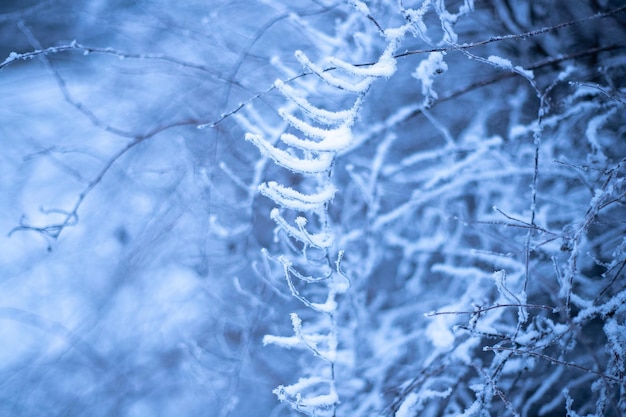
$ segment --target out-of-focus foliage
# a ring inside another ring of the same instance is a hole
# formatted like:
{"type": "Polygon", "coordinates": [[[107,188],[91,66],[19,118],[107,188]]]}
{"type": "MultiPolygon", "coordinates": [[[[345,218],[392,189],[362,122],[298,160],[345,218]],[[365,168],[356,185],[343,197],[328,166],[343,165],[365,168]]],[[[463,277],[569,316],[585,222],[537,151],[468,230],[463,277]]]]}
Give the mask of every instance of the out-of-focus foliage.
{"type": "MultiPolygon", "coordinates": [[[[0,248],[0,416],[123,415],[268,415],[276,403],[272,390],[292,365],[279,355],[261,348],[261,338],[278,320],[273,317],[275,306],[281,308],[283,299],[254,274],[251,261],[260,251],[259,238],[267,240],[267,220],[257,219],[256,204],[232,183],[220,163],[246,175],[257,158],[243,140],[243,132],[225,123],[213,129],[198,130],[197,125],[215,120],[272,83],[275,73],[269,59],[282,49],[277,36],[288,36],[290,47],[308,44],[284,11],[259,2],[204,2],[47,1],[2,3],[1,26],[4,65],[0,73],[0,136],[4,150],[0,157],[0,201],[2,205],[0,248]],[[61,48],[26,59],[12,57],[53,47],[61,48]]],[[[320,6],[305,4],[295,13],[314,13],[320,6]]]]}
{"type": "Polygon", "coordinates": [[[319,416],[626,415],[625,357],[626,353],[626,137],[626,14],[619,1],[295,1],[107,1],[4,2],[0,9],[0,139],[3,143],[0,164],[0,416],[289,415],[300,411],[319,416]],[[291,146],[280,138],[285,132],[324,142],[327,134],[313,129],[343,124],[351,131],[349,147],[291,146]],[[334,243],[305,244],[301,218],[334,243]],[[317,333],[333,336],[311,349],[283,349],[303,341],[311,344],[317,333]],[[281,204],[292,235],[276,227],[274,205],[281,204]],[[329,156],[333,165],[314,173],[312,161],[329,156]],[[317,77],[301,65],[304,56],[323,69],[317,77]],[[302,276],[284,271],[295,265],[306,270],[302,276]],[[303,98],[320,111],[304,111],[303,98]],[[365,88],[345,91],[364,78],[365,88]],[[339,70],[340,60],[359,66],[339,70]],[[332,84],[334,75],[349,84],[332,84]],[[296,157],[307,162],[294,169],[296,157]]]}

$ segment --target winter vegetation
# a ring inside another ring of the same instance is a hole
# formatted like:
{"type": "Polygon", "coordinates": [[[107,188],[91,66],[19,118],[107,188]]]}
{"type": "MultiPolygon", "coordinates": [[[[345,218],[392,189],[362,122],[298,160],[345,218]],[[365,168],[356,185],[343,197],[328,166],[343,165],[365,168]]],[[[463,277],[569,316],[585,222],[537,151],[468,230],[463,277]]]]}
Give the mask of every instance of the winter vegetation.
{"type": "Polygon", "coordinates": [[[0,182],[0,416],[393,416],[626,416],[626,7],[619,0],[539,1],[489,0],[335,0],[89,1],[4,1],[0,7],[0,139],[2,143],[0,182]]]}

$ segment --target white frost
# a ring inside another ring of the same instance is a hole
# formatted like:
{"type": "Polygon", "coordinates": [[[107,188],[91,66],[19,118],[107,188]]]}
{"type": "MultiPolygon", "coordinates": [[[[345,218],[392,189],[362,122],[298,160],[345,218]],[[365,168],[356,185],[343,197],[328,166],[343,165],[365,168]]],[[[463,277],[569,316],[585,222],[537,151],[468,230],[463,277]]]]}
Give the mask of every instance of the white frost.
{"type": "Polygon", "coordinates": [[[320,153],[317,158],[300,158],[284,150],[277,148],[261,137],[263,136],[246,133],[245,139],[255,144],[262,154],[274,160],[275,163],[297,173],[309,174],[322,173],[327,171],[330,167],[333,161],[332,155],[328,153],[320,153]]]}
{"type": "Polygon", "coordinates": [[[421,82],[422,88],[422,94],[426,97],[427,102],[438,97],[437,93],[433,90],[434,76],[447,71],[448,67],[444,60],[444,52],[432,52],[427,59],[421,61],[412,76],[421,82]]]}
{"type": "Polygon", "coordinates": [[[331,200],[337,190],[332,183],[329,183],[315,194],[304,194],[297,191],[292,188],[281,185],[274,181],[260,184],[258,188],[260,193],[271,199],[278,204],[286,208],[301,211],[307,211],[322,208],[324,204],[331,200]]]}

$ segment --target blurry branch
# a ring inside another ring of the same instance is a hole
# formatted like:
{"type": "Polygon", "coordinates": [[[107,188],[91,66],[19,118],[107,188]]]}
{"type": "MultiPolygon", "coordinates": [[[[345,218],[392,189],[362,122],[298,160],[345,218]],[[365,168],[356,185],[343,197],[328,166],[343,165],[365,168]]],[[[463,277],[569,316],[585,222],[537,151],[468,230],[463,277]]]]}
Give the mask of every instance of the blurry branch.
{"type": "Polygon", "coordinates": [[[561,237],[561,234],[554,233],[533,223],[529,223],[522,220],[514,217],[507,214],[497,207],[493,207],[494,210],[515,223],[511,223],[494,221],[475,221],[475,223],[482,224],[495,224],[502,225],[510,227],[518,227],[518,228],[535,230],[556,237],[561,237]]]}
{"type": "MultiPolygon", "coordinates": [[[[240,87],[246,88],[232,79],[226,79],[217,75],[215,71],[206,65],[191,63],[162,54],[144,54],[130,53],[111,48],[102,48],[85,46],[74,41],[69,44],[44,48],[35,37],[30,29],[22,21],[18,21],[18,26],[36,50],[20,54],[13,51],[0,65],[0,70],[20,60],[28,60],[38,57],[42,58],[46,68],[52,72],[64,97],[69,103],[86,116],[95,125],[111,133],[124,137],[138,139],[145,139],[172,127],[190,125],[198,125],[206,122],[202,120],[188,119],[171,123],[158,127],[147,133],[139,135],[110,126],[98,119],[92,111],[73,98],[68,89],[65,81],[51,64],[48,55],[69,51],[79,51],[86,55],[93,53],[116,56],[120,59],[155,60],[175,64],[185,68],[193,69],[209,73],[212,77],[229,85],[235,84],[240,87]]],[[[212,127],[225,117],[221,117],[218,121],[211,123],[212,127]]],[[[253,99],[260,97],[263,93],[255,95],[253,99]]],[[[234,113],[248,102],[240,105],[234,113]]]]}
{"type": "Polygon", "coordinates": [[[435,360],[433,363],[420,371],[405,387],[403,387],[396,397],[393,402],[386,407],[384,415],[396,415],[404,399],[413,391],[418,387],[424,385],[428,380],[428,379],[436,377],[442,374],[445,369],[445,365],[439,365],[435,366],[435,360]]]}
{"type": "Polygon", "coordinates": [[[88,343],[79,336],[61,324],[57,322],[47,319],[37,314],[16,308],[6,307],[0,307],[0,320],[10,320],[24,324],[41,330],[47,333],[65,340],[70,346],[78,351],[86,357],[96,367],[100,369],[106,369],[108,365],[106,358],[101,355],[88,343]]]}
{"type": "MultiPolygon", "coordinates": [[[[626,266],[626,260],[625,260],[620,263],[620,264],[619,268],[614,275],[612,279],[609,283],[599,294],[596,299],[598,299],[604,295],[615,282],[620,275],[621,275],[624,270],[626,266]]],[[[610,270],[614,269],[614,266],[607,271],[608,273],[610,270]]]]}
{"type": "MultiPolygon", "coordinates": [[[[617,49],[626,48],[626,44],[615,44],[606,46],[591,48],[587,50],[569,54],[564,54],[554,57],[538,61],[529,65],[523,67],[528,70],[533,70],[557,64],[562,62],[617,49]]],[[[436,103],[450,100],[458,97],[480,88],[488,86],[516,76],[516,73],[508,72],[503,72],[494,77],[472,83],[468,85],[441,96],[430,106],[433,107],[436,103]]],[[[257,93],[228,112],[223,114],[216,120],[206,123],[199,124],[197,127],[201,129],[209,127],[211,128],[215,127],[226,119],[234,115],[254,101],[268,94],[277,88],[273,85],[265,90],[257,93]]],[[[314,74],[311,72],[304,72],[283,81],[283,83],[288,84],[298,79],[307,76],[314,74]]],[[[422,112],[422,106],[417,106],[416,110],[405,117],[395,121],[398,123],[405,121],[417,114],[422,112]]],[[[373,63],[356,64],[357,67],[364,66],[369,66],[373,63]]],[[[323,71],[333,71],[338,68],[332,67],[323,71]]]]}
{"type": "MultiPolygon", "coordinates": [[[[272,86],[263,91],[257,93],[243,102],[239,103],[236,107],[229,111],[220,115],[220,117],[214,121],[202,123],[197,126],[199,129],[210,128],[214,128],[223,121],[228,118],[234,115],[247,106],[258,99],[264,96],[277,89],[277,87],[273,84],[272,86]]],[[[309,75],[313,75],[313,72],[309,71],[306,71],[282,81],[285,84],[289,84],[298,79],[309,75]]],[[[324,70],[329,71],[330,69],[324,70]]]]}
{"type": "MultiPolygon", "coordinates": [[[[238,60],[229,74],[228,79],[234,80],[245,60],[249,55],[251,50],[265,32],[269,30],[272,26],[289,16],[289,14],[284,14],[277,16],[264,24],[255,34],[250,42],[241,50],[238,60]]],[[[199,126],[199,128],[210,127],[214,127],[225,118],[237,112],[248,103],[258,98],[262,95],[265,94],[273,89],[273,86],[271,89],[264,93],[257,94],[245,102],[239,104],[236,109],[226,114],[221,115],[217,121],[207,124],[199,126]]],[[[226,101],[230,100],[231,92],[231,85],[229,82],[226,96],[226,101]]]]}
{"type": "Polygon", "coordinates": [[[515,348],[499,347],[493,347],[485,346],[482,350],[489,351],[506,351],[521,355],[527,355],[532,356],[543,359],[551,363],[573,368],[589,373],[597,375],[605,379],[610,380],[614,382],[621,383],[622,381],[621,379],[613,376],[607,375],[599,371],[596,371],[574,363],[568,362],[558,359],[549,356],[535,351],[519,349],[515,348]]]}
{"type": "MultiPolygon", "coordinates": [[[[115,55],[123,59],[127,58],[161,60],[190,68],[203,70],[215,75],[208,67],[189,63],[163,55],[143,54],[130,54],[110,48],[98,48],[86,47],[73,42],[69,45],[65,45],[57,47],[43,48],[32,32],[22,21],[17,24],[36,50],[32,52],[21,54],[13,53],[0,65],[0,69],[18,59],[25,60],[40,57],[46,67],[53,75],[66,101],[87,117],[94,125],[118,136],[140,140],[149,138],[167,129],[174,127],[201,124],[203,120],[191,119],[186,119],[165,124],[143,134],[136,134],[105,124],[88,108],[74,98],[69,91],[65,81],[60,74],[52,65],[47,55],[53,53],[75,49],[81,50],[87,53],[94,52],[115,55]]],[[[217,79],[229,84],[234,83],[241,87],[241,84],[215,76],[217,79]]]]}
{"type": "MultiPolygon", "coordinates": [[[[570,54],[562,54],[527,65],[523,66],[525,70],[534,70],[558,64],[562,62],[596,54],[600,52],[605,52],[623,48],[626,48],[626,44],[615,44],[606,46],[591,48],[586,50],[570,54]]],[[[506,72],[494,77],[472,83],[465,87],[452,92],[444,96],[440,97],[437,101],[444,101],[452,99],[472,91],[478,88],[484,87],[516,76],[517,74],[513,72],[506,72]]]]}
{"type": "Polygon", "coordinates": [[[22,160],[27,161],[36,159],[42,156],[48,157],[55,164],[71,176],[81,182],[87,182],[87,179],[82,174],[82,173],[65,163],[54,155],[57,154],[69,153],[70,151],[55,146],[49,147],[44,145],[35,139],[30,137],[25,139],[30,142],[31,142],[33,146],[42,148],[41,150],[25,155],[22,160]]]}

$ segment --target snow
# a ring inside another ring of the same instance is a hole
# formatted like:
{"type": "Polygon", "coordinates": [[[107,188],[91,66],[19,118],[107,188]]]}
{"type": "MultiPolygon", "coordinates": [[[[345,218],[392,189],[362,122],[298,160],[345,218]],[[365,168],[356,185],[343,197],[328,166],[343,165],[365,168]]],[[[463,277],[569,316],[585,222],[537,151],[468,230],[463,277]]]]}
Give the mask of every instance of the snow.
{"type": "Polygon", "coordinates": [[[513,66],[510,60],[497,56],[491,55],[486,59],[490,62],[501,68],[506,69],[511,69],[514,67],[513,66]]]}
{"type": "Polygon", "coordinates": [[[303,407],[310,407],[314,408],[323,407],[328,407],[333,405],[339,402],[338,394],[334,391],[328,394],[319,395],[312,397],[302,398],[299,403],[303,407]]]}
{"type": "Polygon", "coordinates": [[[259,192],[285,208],[302,211],[316,210],[322,208],[324,204],[328,203],[334,196],[336,189],[332,183],[328,183],[316,193],[312,194],[304,194],[297,191],[290,187],[283,186],[274,181],[259,184],[259,192]]]}
{"type": "Polygon", "coordinates": [[[328,248],[332,246],[334,242],[334,235],[326,231],[324,231],[317,233],[311,233],[305,230],[300,220],[297,228],[290,225],[287,222],[280,214],[280,210],[274,208],[269,215],[277,224],[280,228],[289,234],[289,235],[303,243],[311,245],[318,248],[328,248]]]}
{"type": "MultiPolygon", "coordinates": [[[[50,65],[27,58],[47,51],[20,41],[29,29],[10,31],[11,19],[0,23],[8,35],[0,85],[3,150],[0,165],[1,236],[0,362],[11,388],[0,392],[0,414],[17,403],[23,415],[62,414],[68,405],[79,415],[115,415],[117,394],[128,400],[125,409],[140,415],[200,415],[210,409],[225,415],[309,414],[317,417],[378,415],[382,409],[401,417],[447,415],[566,414],[563,389],[590,394],[567,403],[580,415],[592,415],[605,399],[619,399],[625,352],[624,229],[625,152],[622,78],[625,58],[609,51],[593,53],[594,60],[566,56],[571,30],[550,30],[576,7],[565,1],[544,17],[522,2],[495,2],[466,20],[472,1],[321,1],[313,8],[290,2],[260,0],[253,8],[216,0],[210,20],[201,4],[183,7],[154,0],[154,8],[164,6],[175,25],[155,36],[155,20],[141,8],[100,10],[69,1],[71,21],[50,25],[49,18],[63,14],[55,1],[28,11],[28,26],[50,49],[50,65]],[[63,50],[68,27],[78,39],[107,39],[112,48],[63,50]],[[515,36],[516,26],[546,29],[531,42],[515,36]],[[109,25],[87,25],[82,17],[104,14],[109,25]],[[540,66],[538,83],[517,61],[540,66]],[[528,189],[533,182],[536,149],[538,178],[536,203],[528,189]],[[276,385],[281,405],[266,397],[276,385]],[[572,326],[584,330],[586,350],[572,326]],[[449,52],[418,53],[417,49],[444,49],[449,52]],[[544,132],[537,150],[533,132],[544,132]],[[591,362],[585,351],[600,352],[591,362]],[[541,88],[545,106],[532,87],[541,88]],[[216,127],[198,132],[194,125],[216,127]],[[69,215],[70,225],[57,224],[69,215]]],[[[577,31],[577,51],[587,55],[625,31],[612,18],[593,21],[607,31],[577,31]]]]}
{"type": "Polygon", "coordinates": [[[438,348],[447,348],[451,347],[455,339],[454,335],[450,329],[450,324],[443,315],[436,315],[429,324],[426,329],[426,334],[433,345],[438,348]]]}
{"type": "Polygon", "coordinates": [[[356,7],[359,12],[366,16],[370,15],[370,12],[368,7],[363,1],[357,0],[349,0],[350,3],[356,7]]]}
{"type": "Polygon", "coordinates": [[[362,79],[344,79],[334,76],[331,70],[326,70],[315,64],[301,51],[296,51],[295,55],[299,62],[304,66],[320,77],[325,82],[329,85],[353,93],[364,93],[370,86],[375,79],[371,77],[367,77],[362,79]]]}
{"type": "Polygon", "coordinates": [[[346,122],[348,120],[354,119],[354,112],[352,109],[348,110],[343,110],[335,112],[313,106],[307,99],[298,95],[297,91],[280,80],[277,80],[274,85],[286,97],[296,104],[318,123],[323,123],[329,125],[334,125],[346,122]]]}
{"type": "Polygon", "coordinates": [[[435,76],[447,71],[448,67],[444,60],[445,53],[441,52],[433,52],[429,54],[428,58],[420,62],[420,63],[413,74],[413,77],[420,81],[422,94],[426,97],[427,102],[437,98],[438,97],[437,93],[433,90],[434,78],[435,76]]]}
{"type": "Polygon", "coordinates": [[[280,139],[288,145],[307,150],[319,152],[322,151],[333,151],[337,152],[350,146],[352,139],[352,135],[350,127],[351,120],[335,129],[325,129],[313,126],[284,111],[279,111],[279,113],[287,122],[310,138],[321,139],[316,142],[309,140],[302,140],[291,134],[283,134],[280,139]]]}
{"type": "Polygon", "coordinates": [[[626,370],[626,363],[623,358],[626,358],[626,324],[619,324],[615,318],[610,318],[604,323],[603,330],[609,342],[607,347],[615,359],[612,372],[616,375],[623,375],[626,370]]]}
{"type": "Polygon", "coordinates": [[[327,58],[327,67],[336,67],[351,75],[359,77],[390,77],[396,72],[396,60],[390,52],[386,51],[379,59],[377,62],[372,65],[362,66],[356,66],[339,59],[333,57],[327,58]]]}
{"type": "Polygon", "coordinates": [[[500,68],[504,69],[511,70],[522,75],[530,80],[534,79],[534,74],[532,70],[526,70],[520,66],[514,66],[510,60],[497,56],[492,55],[487,58],[487,61],[491,63],[500,68]]]}
{"type": "Polygon", "coordinates": [[[396,412],[394,417],[412,417],[415,415],[411,410],[415,405],[419,399],[418,394],[414,392],[410,392],[402,402],[399,408],[396,412]]]}

